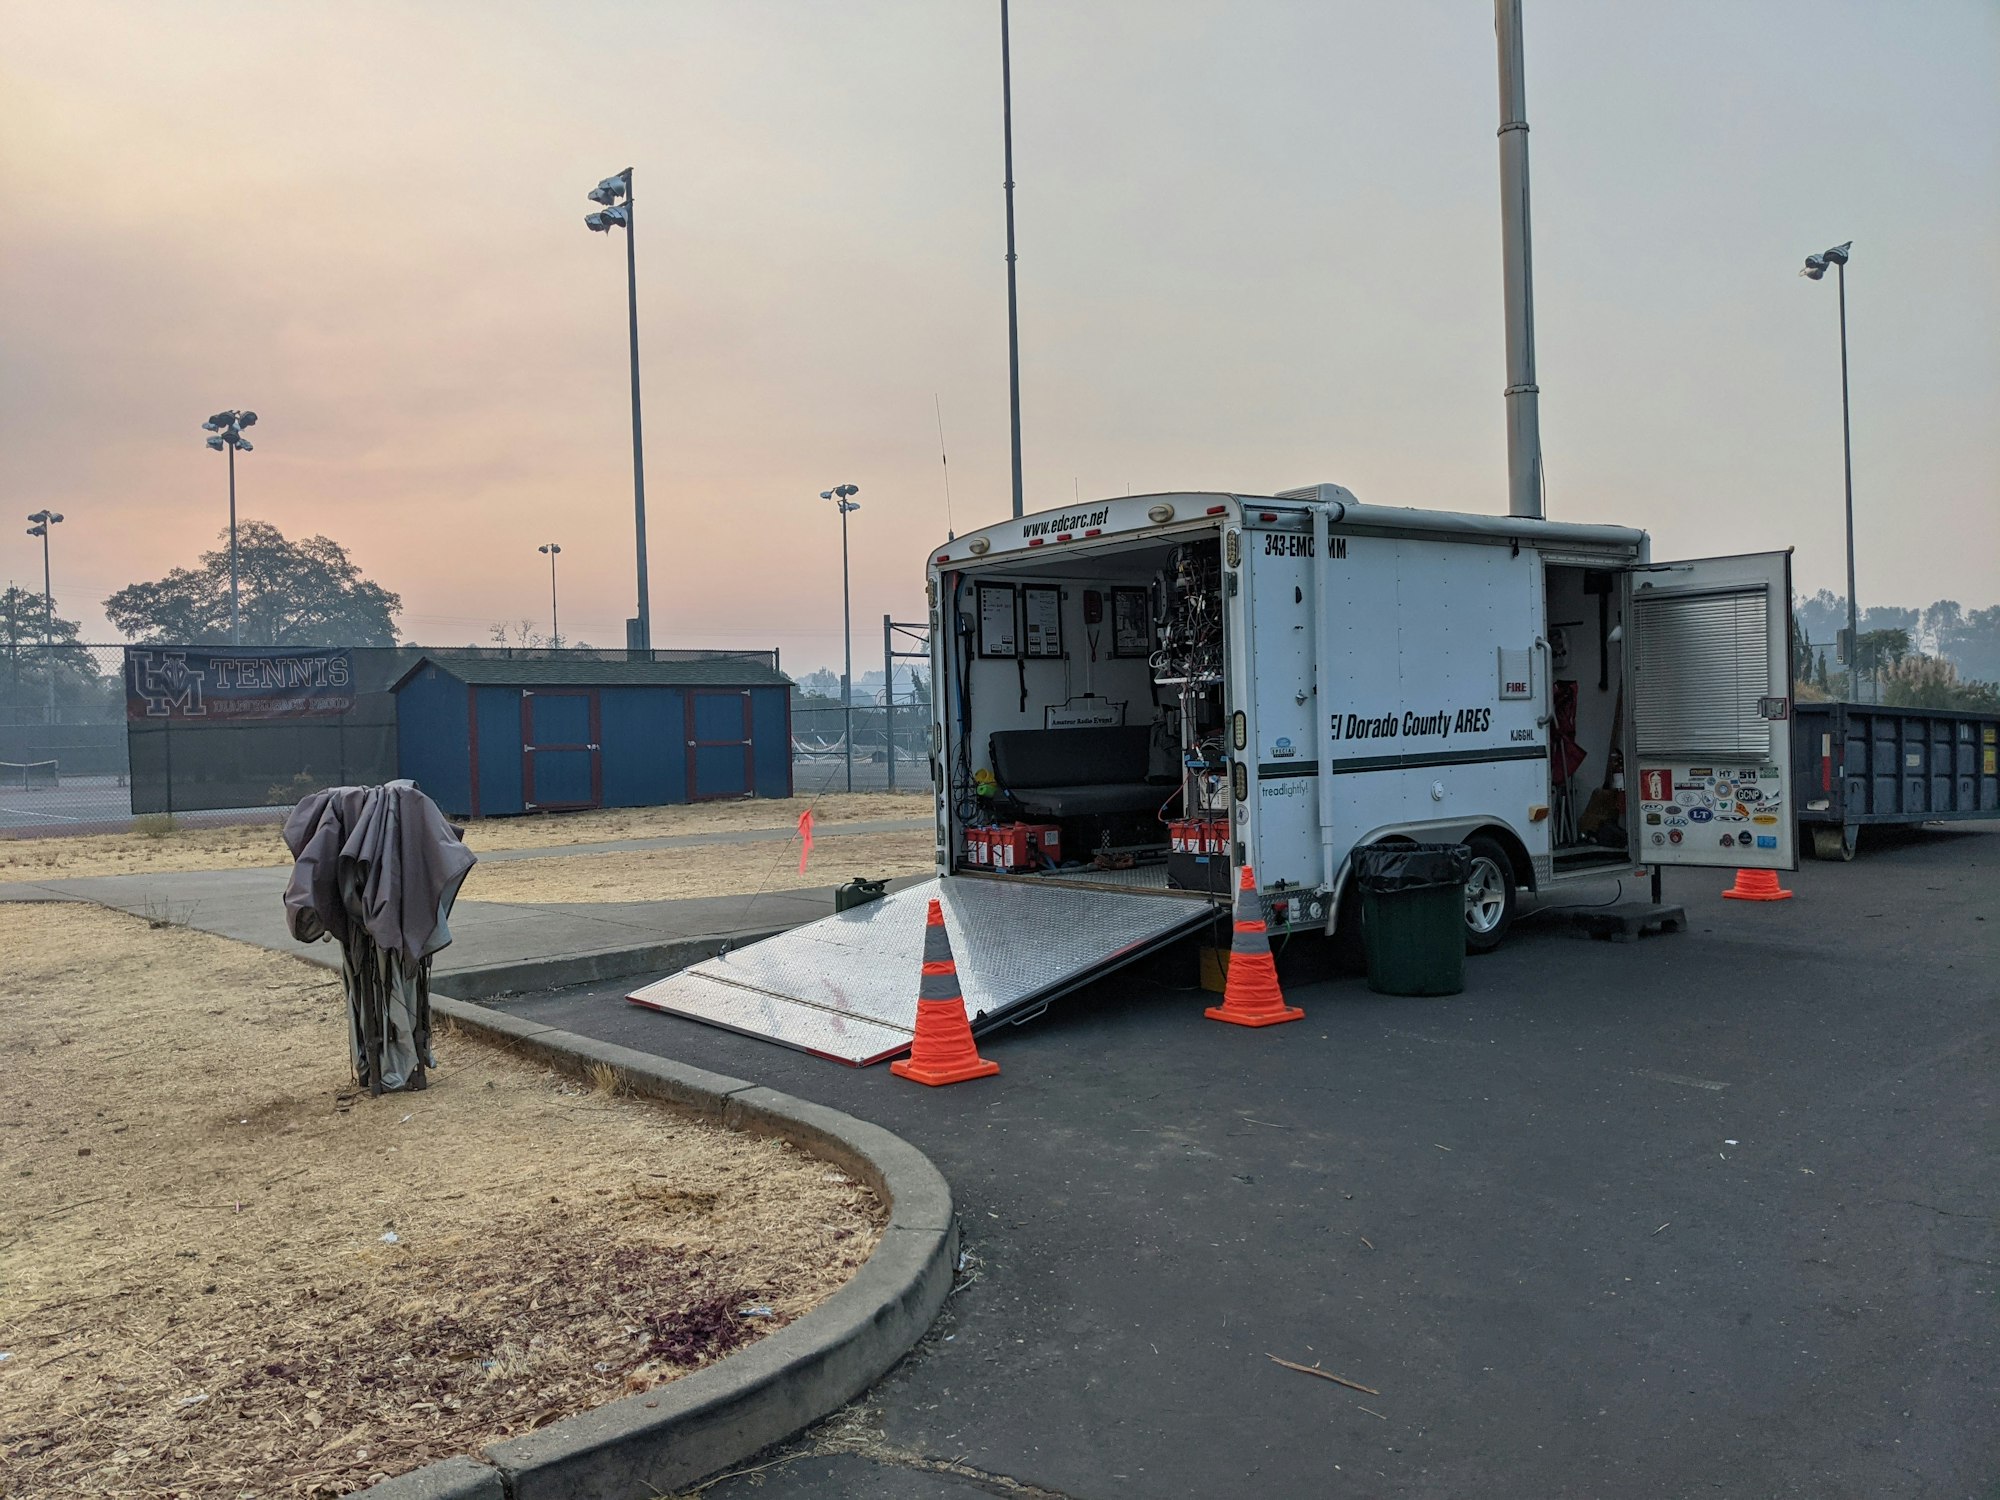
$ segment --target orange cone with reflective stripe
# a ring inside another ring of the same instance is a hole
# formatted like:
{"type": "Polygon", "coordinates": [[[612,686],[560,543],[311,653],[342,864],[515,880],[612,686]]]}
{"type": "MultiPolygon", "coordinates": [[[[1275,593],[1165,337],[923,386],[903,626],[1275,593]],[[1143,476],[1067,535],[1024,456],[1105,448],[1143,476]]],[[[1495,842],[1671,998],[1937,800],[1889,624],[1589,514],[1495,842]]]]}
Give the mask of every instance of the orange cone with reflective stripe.
{"type": "Polygon", "coordinates": [[[1234,927],[1222,1007],[1208,1007],[1204,1013],[1210,1019],[1258,1028],[1303,1018],[1303,1009],[1286,1005],[1279,985],[1252,868],[1246,865],[1242,868],[1234,915],[1234,927]]]}
{"type": "Polygon", "coordinates": [[[1744,870],[1739,868],[1733,887],[1722,892],[1725,898],[1754,901],[1779,901],[1793,898],[1794,893],[1788,889],[1781,889],[1776,871],[1744,870]]]}
{"type": "Polygon", "coordinates": [[[942,1085],[999,1074],[999,1064],[979,1057],[973,1039],[939,900],[932,898],[929,902],[915,1031],[910,1057],[891,1063],[892,1073],[930,1086],[942,1085]]]}

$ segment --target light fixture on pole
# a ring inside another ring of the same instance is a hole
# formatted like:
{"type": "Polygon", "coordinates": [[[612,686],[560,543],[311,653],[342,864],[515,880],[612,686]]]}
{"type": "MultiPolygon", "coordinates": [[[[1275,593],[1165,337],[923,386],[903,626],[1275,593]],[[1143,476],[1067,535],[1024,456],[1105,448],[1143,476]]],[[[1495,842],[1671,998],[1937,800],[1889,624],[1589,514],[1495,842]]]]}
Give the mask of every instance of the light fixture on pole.
{"type": "Polygon", "coordinates": [[[846,769],[846,791],[853,791],[851,598],[849,584],[848,514],[861,508],[851,497],[858,493],[858,485],[844,484],[821,493],[820,498],[835,501],[841,518],[842,546],[844,663],[842,678],[843,727],[846,769]]]}
{"type": "Polygon", "coordinates": [[[552,542],[539,546],[539,552],[549,557],[551,588],[551,646],[559,649],[561,642],[557,602],[556,558],[562,550],[561,546],[552,542]]]}
{"type": "MultiPolygon", "coordinates": [[[[64,520],[63,514],[44,509],[28,515],[27,519],[34,523],[25,534],[41,539],[44,558],[44,647],[52,653],[53,641],[53,613],[50,562],[50,528],[64,520]]],[[[55,676],[53,655],[47,663],[48,711],[48,722],[55,723],[55,676]]]]}
{"type": "Polygon", "coordinates": [[[255,448],[242,434],[243,429],[255,425],[258,419],[254,411],[226,410],[211,416],[202,426],[211,435],[206,441],[208,447],[217,451],[227,451],[229,464],[229,516],[231,644],[241,644],[237,518],[234,466],[237,451],[250,452],[255,448]]]}
{"type": "Polygon", "coordinates": [[[650,604],[646,528],[638,330],[636,302],[636,265],[633,230],[633,169],[629,167],[601,181],[586,197],[602,206],[584,217],[590,231],[607,233],[615,227],[626,230],[628,281],[628,308],[637,573],[637,615],[628,626],[628,649],[651,651],[650,604]]]}
{"type": "Polygon", "coordinates": [[[1856,596],[1856,575],[1847,340],[1845,309],[1844,272],[1852,242],[1848,241],[1818,254],[1808,256],[1799,274],[1815,281],[1822,279],[1829,265],[1836,268],[1839,293],[1839,328],[1840,338],[1847,561],[1847,588],[1849,623],[1846,655],[1848,668],[1850,701],[1859,701],[1858,603],[1856,596]]]}

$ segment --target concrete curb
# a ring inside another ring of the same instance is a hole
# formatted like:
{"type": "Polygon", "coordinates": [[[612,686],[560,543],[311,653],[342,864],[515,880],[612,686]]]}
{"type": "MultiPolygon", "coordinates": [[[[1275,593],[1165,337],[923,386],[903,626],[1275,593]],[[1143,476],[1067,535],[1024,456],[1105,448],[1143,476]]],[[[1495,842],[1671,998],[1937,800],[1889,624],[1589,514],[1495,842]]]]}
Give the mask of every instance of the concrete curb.
{"type": "Polygon", "coordinates": [[[433,1012],[489,1039],[580,1075],[599,1063],[615,1068],[634,1093],[728,1128],[779,1137],[836,1164],[884,1197],[890,1216],[879,1246],[848,1283],[801,1320],[700,1371],[485,1449],[478,1457],[444,1460],[357,1492],[376,1500],[645,1500],[686,1487],[797,1432],[861,1393],[913,1347],[937,1315],[951,1287],[958,1241],[950,1187],[927,1157],[896,1135],[860,1119],[762,1087],[435,994],[433,1012]]]}
{"type": "Polygon", "coordinates": [[[632,947],[613,948],[540,960],[483,965],[436,973],[433,981],[459,1000],[480,1000],[561,988],[644,974],[658,976],[674,972],[718,954],[725,947],[743,947],[788,930],[784,925],[734,933],[682,938],[632,947]]]}

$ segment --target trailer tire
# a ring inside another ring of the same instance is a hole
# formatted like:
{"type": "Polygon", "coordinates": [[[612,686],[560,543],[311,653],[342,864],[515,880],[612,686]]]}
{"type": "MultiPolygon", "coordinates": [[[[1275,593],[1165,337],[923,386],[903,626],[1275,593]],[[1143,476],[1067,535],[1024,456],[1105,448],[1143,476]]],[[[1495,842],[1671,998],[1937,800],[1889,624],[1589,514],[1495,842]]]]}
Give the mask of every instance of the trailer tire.
{"type": "Polygon", "coordinates": [[[1850,861],[1855,857],[1858,841],[1858,827],[1815,825],[1812,829],[1813,856],[1819,860],[1850,861]]]}
{"type": "Polygon", "coordinates": [[[1465,931],[1466,951],[1471,954],[1488,953],[1500,945],[1515,918],[1518,898],[1514,865],[1504,846],[1488,835],[1476,834],[1464,841],[1472,856],[1472,866],[1465,889],[1465,931]]]}

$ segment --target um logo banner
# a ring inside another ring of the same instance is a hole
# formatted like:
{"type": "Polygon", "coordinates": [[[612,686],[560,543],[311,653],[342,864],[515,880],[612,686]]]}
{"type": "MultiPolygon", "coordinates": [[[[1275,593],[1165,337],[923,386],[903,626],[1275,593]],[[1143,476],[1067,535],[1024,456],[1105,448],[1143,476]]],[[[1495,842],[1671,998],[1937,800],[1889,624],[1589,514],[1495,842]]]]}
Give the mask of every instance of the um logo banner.
{"type": "Polygon", "coordinates": [[[128,719],[137,721],[240,720],[339,716],[354,709],[355,693],[351,654],[348,650],[172,647],[127,647],[125,666],[128,719]]]}

